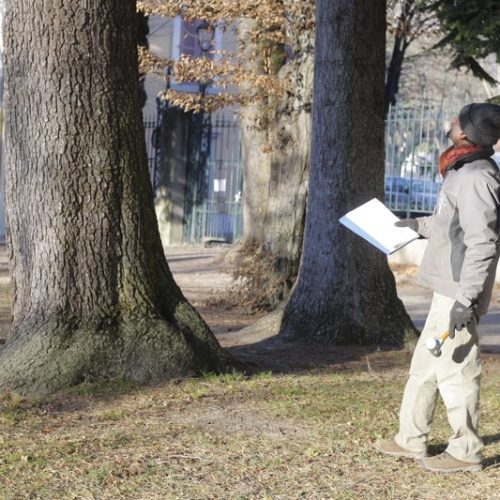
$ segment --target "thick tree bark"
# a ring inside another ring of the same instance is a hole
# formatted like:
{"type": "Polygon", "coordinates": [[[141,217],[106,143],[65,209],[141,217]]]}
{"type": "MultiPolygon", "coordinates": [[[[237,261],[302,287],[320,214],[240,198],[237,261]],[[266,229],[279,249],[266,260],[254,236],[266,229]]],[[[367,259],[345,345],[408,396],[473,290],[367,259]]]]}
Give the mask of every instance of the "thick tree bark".
{"type": "Polygon", "coordinates": [[[382,199],[384,168],[384,64],[385,2],[381,0],[318,0],[316,7],[316,51],[315,60],[312,151],[304,241],[299,276],[285,311],[281,331],[285,337],[327,342],[373,344],[380,343],[401,345],[416,331],[396,293],[394,280],[385,256],[340,225],[338,221],[347,211],[376,196],[382,199]]]}
{"type": "Polygon", "coordinates": [[[6,11],[6,206],[13,298],[13,328],[0,357],[0,388],[13,388],[24,393],[46,394],[89,378],[115,376],[143,382],[203,370],[220,370],[231,364],[232,360],[221,348],[205,323],[186,301],[168,269],[159,237],[147,168],[140,107],[135,27],[135,0],[46,1],[38,5],[28,0],[9,0],[6,11]]]}
{"type": "Polygon", "coordinates": [[[269,300],[275,302],[287,294],[298,272],[304,225],[310,150],[314,44],[312,30],[298,29],[290,36],[294,54],[291,59],[280,71],[278,77],[290,81],[289,92],[274,104],[275,110],[272,114],[263,110],[262,106],[256,105],[246,110],[242,124],[242,151],[245,193],[244,200],[244,225],[243,248],[259,248],[259,253],[268,259],[272,272],[266,269],[270,295],[277,294],[269,300]],[[261,129],[256,127],[264,118],[267,124],[261,129]],[[276,283],[283,283],[282,288],[276,283]]]}

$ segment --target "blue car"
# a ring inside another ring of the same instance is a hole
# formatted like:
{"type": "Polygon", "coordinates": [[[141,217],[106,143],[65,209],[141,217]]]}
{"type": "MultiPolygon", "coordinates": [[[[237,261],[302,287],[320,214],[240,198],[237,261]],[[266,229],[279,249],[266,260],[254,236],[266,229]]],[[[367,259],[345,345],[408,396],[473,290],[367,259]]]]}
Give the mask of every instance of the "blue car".
{"type": "Polygon", "coordinates": [[[430,181],[413,181],[411,188],[411,204],[412,210],[427,213],[433,212],[437,199],[441,185],[442,184],[430,181]]]}
{"type": "Polygon", "coordinates": [[[404,211],[411,207],[410,184],[409,179],[395,176],[387,176],[385,179],[385,205],[390,209],[396,211],[404,211]]]}

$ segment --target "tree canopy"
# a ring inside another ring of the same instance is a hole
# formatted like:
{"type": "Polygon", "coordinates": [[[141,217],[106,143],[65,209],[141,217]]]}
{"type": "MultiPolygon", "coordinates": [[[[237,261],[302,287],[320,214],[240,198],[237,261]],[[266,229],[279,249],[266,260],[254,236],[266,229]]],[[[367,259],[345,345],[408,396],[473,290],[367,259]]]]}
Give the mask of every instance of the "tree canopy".
{"type": "MultiPolygon", "coordinates": [[[[140,51],[144,66],[157,70],[162,75],[165,67],[169,65],[172,69],[172,77],[179,83],[202,79],[206,81],[215,80],[220,91],[215,95],[190,95],[171,89],[167,90],[164,97],[171,103],[187,110],[199,111],[201,109],[212,110],[232,104],[248,105],[257,102],[265,103],[270,96],[281,96],[288,90],[289,79],[276,79],[276,75],[286,58],[285,43],[294,51],[292,39],[297,31],[310,28],[314,23],[314,0],[261,0],[257,2],[250,0],[213,0],[209,1],[193,0],[181,3],[175,0],[140,0],[136,6],[145,13],[159,15],[172,18],[181,15],[186,21],[203,20],[211,22],[213,26],[223,30],[229,29],[232,22],[238,20],[251,21],[246,30],[247,47],[242,47],[243,43],[240,39],[240,50],[236,53],[221,52],[219,58],[195,58],[183,55],[178,61],[161,59],[144,50],[140,51]],[[248,64],[249,58],[259,64],[248,64]]],[[[232,28],[238,30],[235,24],[232,28]]]]}
{"type": "Polygon", "coordinates": [[[496,0],[439,0],[428,7],[436,13],[439,20],[443,37],[435,47],[448,47],[453,50],[452,68],[467,68],[476,76],[493,84],[498,82],[484,67],[483,60],[493,53],[500,57],[500,2],[496,0]]]}

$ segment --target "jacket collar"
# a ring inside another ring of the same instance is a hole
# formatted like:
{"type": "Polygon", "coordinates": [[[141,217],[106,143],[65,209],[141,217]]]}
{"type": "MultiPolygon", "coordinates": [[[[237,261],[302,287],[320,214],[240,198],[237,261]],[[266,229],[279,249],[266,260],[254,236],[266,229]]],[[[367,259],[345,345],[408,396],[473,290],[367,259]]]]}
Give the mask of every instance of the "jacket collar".
{"type": "Polygon", "coordinates": [[[480,159],[490,158],[494,154],[494,150],[490,147],[484,147],[471,144],[457,146],[455,145],[450,147],[441,154],[439,161],[439,168],[441,175],[445,176],[448,171],[453,169],[457,170],[465,164],[480,159]]]}

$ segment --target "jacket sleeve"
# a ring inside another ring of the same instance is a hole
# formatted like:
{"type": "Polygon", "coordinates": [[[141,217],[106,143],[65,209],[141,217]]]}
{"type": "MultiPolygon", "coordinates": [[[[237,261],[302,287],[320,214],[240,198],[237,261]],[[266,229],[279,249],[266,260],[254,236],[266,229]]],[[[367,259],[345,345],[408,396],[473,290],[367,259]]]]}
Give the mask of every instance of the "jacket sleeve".
{"type": "Polygon", "coordinates": [[[464,184],[458,195],[457,203],[459,220],[460,225],[463,231],[463,241],[466,247],[456,299],[467,307],[476,302],[483,291],[488,277],[496,270],[492,269],[496,264],[496,259],[498,244],[498,235],[499,185],[495,176],[483,176],[471,176],[468,182],[464,184]]]}
{"type": "Polygon", "coordinates": [[[425,217],[422,217],[416,218],[418,225],[418,231],[417,231],[421,236],[425,238],[429,238],[431,233],[431,224],[433,216],[429,216],[425,217]]]}

